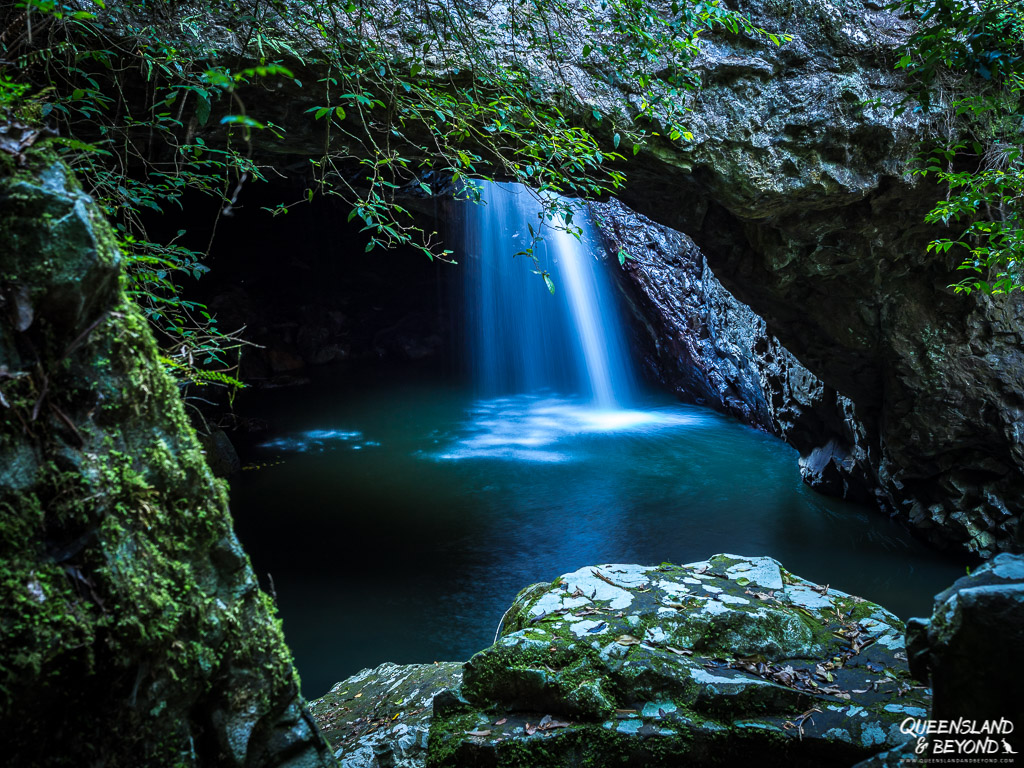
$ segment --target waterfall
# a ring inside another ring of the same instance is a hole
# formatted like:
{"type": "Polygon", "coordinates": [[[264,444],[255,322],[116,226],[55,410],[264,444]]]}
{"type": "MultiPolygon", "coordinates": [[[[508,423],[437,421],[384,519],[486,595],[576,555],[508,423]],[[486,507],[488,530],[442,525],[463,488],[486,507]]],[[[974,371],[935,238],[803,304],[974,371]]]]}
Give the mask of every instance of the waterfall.
{"type": "Polygon", "coordinates": [[[462,266],[465,271],[468,331],[471,367],[476,385],[484,397],[549,391],[582,397],[601,410],[613,410],[632,401],[633,376],[613,293],[599,262],[591,255],[590,244],[597,242],[586,216],[578,213],[571,223],[582,228],[580,239],[538,217],[542,207],[535,195],[521,185],[481,182],[481,204],[466,203],[462,266]],[[534,247],[540,268],[549,272],[556,292],[552,296],[533,261],[528,256],[513,256],[531,244],[530,227],[543,227],[543,239],[534,247]]]}

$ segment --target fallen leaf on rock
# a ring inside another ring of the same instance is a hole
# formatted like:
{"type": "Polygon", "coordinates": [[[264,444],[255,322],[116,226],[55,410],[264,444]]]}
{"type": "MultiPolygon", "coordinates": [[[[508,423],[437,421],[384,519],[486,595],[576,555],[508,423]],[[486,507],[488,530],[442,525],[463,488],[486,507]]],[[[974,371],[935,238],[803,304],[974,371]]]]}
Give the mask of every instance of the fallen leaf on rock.
{"type": "Polygon", "coordinates": [[[619,584],[606,576],[599,571],[595,569],[591,569],[591,573],[597,578],[614,587],[624,590],[628,588],[620,584],[619,584]]]}
{"type": "Polygon", "coordinates": [[[537,730],[537,726],[531,724],[531,723],[527,722],[524,727],[524,731],[527,735],[531,735],[535,734],[537,730]]]}
{"type": "Polygon", "coordinates": [[[637,645],[641,643],[641,640],[633,636],[627,634],[623,634],[617,638],[616,642],[622,645],[627,646],[637,645]]]}
{"type": "Polygon", "coordinates": [[[827,666],[821,664],[817,664],[815,670],[815,674],[820,678],[825,680],[830,683],[834,682],[834,677],[827,666]]]}
{"type": "Polygon", "coordinates": [[[491,735],[492,731],[490,730],[474,730],[470,731],[466,731],[467,735],[477,737],[485,737],[491,735]]]}
{"type": "Polygon", "coordinates": [[[666,646],[669,651],[677,655],[692,656],[694,651],[687,649],[681,649],[670,646],[666,646]]]}
{"type": "Polygon", "coordinates": [[[679,603],[673,602],[668,602],[664,604],[667,607],[672,608],[678,610],[684,610],[688,608],[688,606],[680,601],[679,603]]]}
{"type": "Polygon", "coordinates": [[[545,715],[541,720],[538,726],[539,730],[548,730],[558,728],[569,727],[570,723],[554,719],[549,715],[545,715]]]}
{"type": "Polygon", "coordinates": [[[496,726],[505,724],[507,722],[507,718],[504,717],[494,723],[496,726]]]}

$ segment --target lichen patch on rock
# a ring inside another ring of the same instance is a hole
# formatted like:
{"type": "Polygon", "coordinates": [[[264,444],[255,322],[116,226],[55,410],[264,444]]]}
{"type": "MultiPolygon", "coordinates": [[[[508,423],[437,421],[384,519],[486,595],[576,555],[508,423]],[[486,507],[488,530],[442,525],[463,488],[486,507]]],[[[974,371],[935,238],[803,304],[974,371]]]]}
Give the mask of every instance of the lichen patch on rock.
{"type": "Polygon", "coordinates": [[[928,710],[928,691],[910,678],[899,619],[876,604],[796,577],[770,558],[721,555],[683,566],[600,565],[582,568],[547,584],[525,588],[508,614],[497,644],[475,655],[465,666],[461,686],[435,707],[427,765],[433,766],[610,764],[650,766],[722,764],[723,760],[755,761],[760,765],[848,764],[906,740],[897,724],[911,712],[928,710]]]}

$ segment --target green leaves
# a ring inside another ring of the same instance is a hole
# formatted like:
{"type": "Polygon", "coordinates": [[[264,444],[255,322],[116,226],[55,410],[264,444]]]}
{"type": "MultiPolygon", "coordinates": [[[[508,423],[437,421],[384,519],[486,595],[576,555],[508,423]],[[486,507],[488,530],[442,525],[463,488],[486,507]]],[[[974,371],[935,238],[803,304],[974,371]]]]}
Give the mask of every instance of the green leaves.
{"type": "Polygon", "coordinates": [[[194,88],[193,91],[195,93],[197,100],[196,117],[197,121],[200,126],[205,126],[209,119],[212,107],[211,101],[207,92],[201,88],[194,88]]]}
{"type": "MultiPolygon", "coordinates": [[[[933,178],[948,191],[926,216],[926,221],[952,230],[952,236],[933,239],[926,249],[940,258],[963,255],[957,270],[967,275],[953,285],[955,292],[1001,294],[1024,289],[1024,167],[1024,5],[1006,0],[977,4],[948,0],[907,0],[897,6],[920,17],[920,25],[910,39],[895,67],[906,70],[922,112],[933,108],[933,85],[942,73],[943,105],[952,129],[947,140],[936,143],[923,153],[914,174],[933,178]]],[[[909,98],[896,112],[908,108],[909,98]]]]}
{"type": "Polygon", "coordinates": [[[267,126],[246,115],[229,115],[225,116],[220,120],[220,124],[225,125],[235,125],[247,128],[263,129],[267,126]]]}

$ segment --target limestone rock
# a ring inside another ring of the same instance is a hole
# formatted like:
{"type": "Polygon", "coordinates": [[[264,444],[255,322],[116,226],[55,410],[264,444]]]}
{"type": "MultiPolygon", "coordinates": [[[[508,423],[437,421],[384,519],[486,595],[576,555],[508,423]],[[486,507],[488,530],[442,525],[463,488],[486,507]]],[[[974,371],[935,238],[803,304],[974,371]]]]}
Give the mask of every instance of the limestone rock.
{"type": "MultiPolygon", "coordinates": [[[[699,61],[705,86],[692,102],[694,142],[641,155],[622,198],[631,208],[693,237],[724,287],[766,321],[768,331],[823,383],[854,403],[868,470],[866,482],[878,504],[939,545],[952,544],[983,556],[1024,546],[1019,520],[1024,510],[1024,453],[1020,436],[1024,412],[1019,393],[1024,391],[1024,299],[1018,296],[995,298],[956,295],[947,286],[959,279],[952,260],[925,253],[926,242],[943,234],[922,221],[940,193],[906,174],[929,118],[891,110],[906,91],[892,64],[914,21],[863,1],[799,0],[794,4],[744,0],[737,5],[762,27],[793,33],[793,41],[778,48],[751,46],[748,40],[715,33],[699,61]]],[[[828,469],[845,472],[842,460],[828,469]]]]}
{"type": "Polygon", "coordinates": [[[585,568],[522,591],[506,617],[499,641],[466,663],[461,688],[435,699],[428,766],[496,766],[517,762],[534,766],[582,765],[595,759],[602,764],[649,766],[744,764],[813,766],[848,764],[906,741],[898,726],[907,716],[926,716],[928,693],[912,680],[905,659],[902,622],[879,605],[794,577],[771,558],[718,555],[704,562],[680,566],[603,565],[585,568]]]}
{"type": "Polygon", "coordinates": [[[367,669],[335,685],[328,694],[310,704],[310,711],[333,749],[341,768],[420,768],[425,764],[433,700],[439,692],[459,686],[462,676],[462,664],[454,662],[401,666],[388,662],[374,669],[367,669]]]}
{"type": "Polygon", "coordinates": [[[777,48],[753,45],[743,37],[712,33],[697,61],[705,85],[691,101],[693,142],[648,148],[631,163],[622,199],[631,209],[693,237],[722,286],[766,321],[767,331],[824,384],[852,403],[853,421],[821,425],[841,438],[829,458],[820,454],[804,474],[822,489],[865,489],[882,509],[895,514],[937,545],[954,545],[983,556],[1024,547],[1024,455],[1020,425],[1024,422],[1024,297],[956,296],[948,286],[958,279],[953,260],[925,252],[926,243],[944,232],[923,222],[938,193],[906,173],[932,118],[891,109],[906,95],[905,83],[892,66],[914,22],[869,1],[799,0],[794,4],[744,0],[735,5],[761,27],[793,34],[792,41],[777,48]]]}

